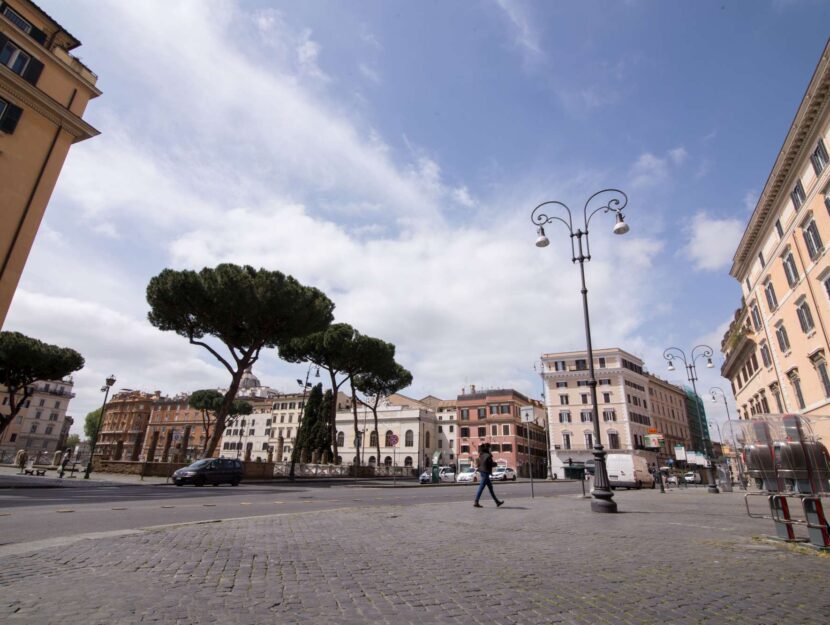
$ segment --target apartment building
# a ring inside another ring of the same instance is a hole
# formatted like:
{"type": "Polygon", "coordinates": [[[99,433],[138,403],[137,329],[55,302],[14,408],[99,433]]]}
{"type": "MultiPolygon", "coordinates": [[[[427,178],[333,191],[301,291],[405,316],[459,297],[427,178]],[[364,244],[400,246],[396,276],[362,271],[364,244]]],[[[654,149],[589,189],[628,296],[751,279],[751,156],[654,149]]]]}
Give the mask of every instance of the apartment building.
{"type": "Polygon", "coordinates": [[[457,420],[459,433],[458,438],[458,469],[477,464],[479,444],[486,442],[490,443],[493,456],[498,463],[516,469],[520,476],[529,477],[531,468],[535,476],[547,475],[547,438],[544,426],[544,409],[541,402],[531,399],[512,389],[490,389],[478,392],[473,384],[469,393],[464,389],[456,399],[457,420]],[[534,411],[534,422],[522,423],[520,410],[525,407],[531,407],[534,411]]]}
{"type": "Polygon", "coordinates": [[[101,94],[96,86],[97,76],[70,52],[82,44],[33,2],[26,0],[0,0],[0,187],[2,191],[3,227],[0,234],[0,328],[3,323],[49,200],[71,145],[97,135],[98,131],[82,119],[88,102],[101,94]]]}
{"type": "MultiPolygon", "coordinates": [[[[830,372],[827,367],[830,356],[830,255],[826,254],[830,233],[830,158],[828,150],[830,139],[830,47],[828,43],[822,54],[733,258],[730,274],[740,283],[742,294],[740,305],[721,344],[725,359],[720,373],[731,381],[740,420],[761,413],[798,413],[808,415],[827,414],[830,400],[830,372]]],[[[826,425],[820,434],[826,439],[830,436],[830,426],[826,425]]]]}
{"type": "Polygon", "coordinates": [[[457,429],[457,399],[444,400],[431,395],[418,400],[435,413],[437,421],[437,449],[440,453],[439,465],[452,465],[458,470],[458,462],[457,458],[458,450],[457,441],[459,433],[457,429]]]}
{"type": "MultiPolygon", "coordinates": [[[[121,460],[138,461],[141,454],[148,425],[154,404],[161,396],[160,390],[152,394],[135,390],[123,390],[113,395],[106,405],[97,443],[94,452],[95,456],[108,460],[121,460]]],[[[190,443],[185,441],[184,448],[190,443]]]]}
{"type": "Polygon", "coordinates": [[[676,445],[681,445],[686,449],[702,449],[702,443],[693,444],[690,426],[690,422],[696,418],[696,414],[690,415],[688,411],[688,398],[686,390],[668,382],[648,372],[646,376],[648,383],[648,413],[652,421],[652,427],[664,437],[660,450],[657,455],[660,466],[664,466],[667,460],[674,457],[674,450],[676,445]]]}
{"type": "MultiPolygon", "coordinates": [[[[173,397],[155,397],[152,404],[144,443],[140,459],[150,462],[184,462],[201,457],[206,443],[207,434],[205,421],[201,411],[189,407],[189,394],[180,394],[173,397]]],[[[214,458],[219,456],[218,449],[214,453],[214,458]]]]}
{"type": "MultiPolygon", "coordinates": [[[[63,380],[38,381],[33,384],[31,396],[27,399],[17,416],[0,435],[0,456],[7,457],[14,454],[18,449],[26,449],[31,458],[38,457],[42,460],[50,459],[53,452],[61,448],[72,419],[66,415],[70,400],[75,397],[73,390],[74,381],[70,376],[63,380]]],[[[1,410],[6,414],[10,413],[9,397],[5,387],[0,386],[1,410]]]]}

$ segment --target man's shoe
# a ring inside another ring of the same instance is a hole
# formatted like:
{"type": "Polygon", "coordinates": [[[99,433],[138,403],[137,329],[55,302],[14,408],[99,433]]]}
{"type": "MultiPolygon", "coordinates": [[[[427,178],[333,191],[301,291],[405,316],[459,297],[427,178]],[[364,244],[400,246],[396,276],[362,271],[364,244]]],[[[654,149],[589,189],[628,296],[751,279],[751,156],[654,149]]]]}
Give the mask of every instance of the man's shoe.
{"type": "Polygon", "coordinates": [[[501,507],[505,502],[506,501],[502,500],[496,502],[497,507],[501,507]]]}
{"type": "Polygon", "coordinates": [[[478,503],[478,502],[474,502],[473,507],[480,508],[484,507],[482,506],[478,503]]]}

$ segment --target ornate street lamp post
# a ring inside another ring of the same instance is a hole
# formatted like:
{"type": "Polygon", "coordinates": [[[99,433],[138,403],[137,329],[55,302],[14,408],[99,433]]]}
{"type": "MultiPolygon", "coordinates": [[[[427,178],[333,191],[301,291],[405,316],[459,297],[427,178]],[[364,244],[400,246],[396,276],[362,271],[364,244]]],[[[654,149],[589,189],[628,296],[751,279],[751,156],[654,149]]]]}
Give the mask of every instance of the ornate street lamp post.
{"type": "Polygon", "coordinates": [[[85,470],[84,479],[89,479],[92,468],[92,462],[95,449],[103,422],[109,391],[116,381],[114,375],[110,375],[105,381],[105,385],[100,388],[104,395],[100,418],[96,425],[90,446],[90,455],[85,470]]]}
{"type": "Polygon", "coordinates": [[[545,234],[544,226],[554,221],[558,221],[565,225],[570,235],[572,252],[572,263],[579,263],[589,372],[589,385],[592,404],[592,418],[594,434],[593,454],[595,458],[595,480],[592,494],[591,509],[595,512],[612,513],[617,511],[617,505],[613,498],[605,462],[606,453],[601,442],[598,406],[589,313],[584,267],[584,263],[591,260],[588,227],[591,219],[599,210],[605,213],[612,212],[617,219],[612,231],[616,234],[625,234],[629,229],[622,212],[628,201],[626,194],[616,189],[603,189],[589,197],[583,208],[583,223],[574,230],[572,211],[561,201],[547,201],[540,204],[532,211],[531,220],[537,227],[536,247],[547,247],[550,243],[545,234]],[[539,210],[548,205],[564,209],[568,220],[558,216],[549,216],[539,210]],[[606,196],[608,200],[602,200],[600,196],[606,196]]]}
{"type": "Polygon", "coordinates": [[[696,370],[696,361],[700,358],[706,358],[706,368],[713,368],[712,356],[714,352],[711,347],[702,344],[694,347],[691,351],[689,359],[682,349],[675,347],[670,347],[665,350],[663,355],[668,364],[668,371],[675,371],[673,360],[678,357],[683,363],[686,370],[688,380],[691,384],[695,397],[694,402],[704,455],[710,464],[708,491],[713,494],[720,493],[715,480],[715,469],[710,447],[707,446],[703,436],[705,424],[701,415],[698,402],[700,398],[697,393],[696,386],[697,377],[696,370]]]}
{"type": "Polygon", "coordinates": [[[733,448],[735,452],[736,461],[738,469],[740,483],[742,490],[746,490],[746,482],[743,471],[741,458],[737,447],[734,429],[733,429],[729,410],[725,392],[719,387],[712,387],[709,391],[714,402],[716,402],[718,393],[722,397],[726,412],[732,439],[733,448]]]}

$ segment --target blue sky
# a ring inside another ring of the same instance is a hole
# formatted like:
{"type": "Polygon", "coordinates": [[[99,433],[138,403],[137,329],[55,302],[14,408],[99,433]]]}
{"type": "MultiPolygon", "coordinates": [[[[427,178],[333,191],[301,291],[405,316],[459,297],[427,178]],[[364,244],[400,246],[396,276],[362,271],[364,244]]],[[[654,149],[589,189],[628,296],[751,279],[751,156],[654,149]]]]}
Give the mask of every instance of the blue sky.
{"type": "MultiPolygon", "coordinates": [[[[595,346],[619,346],[644,358],[649,368],[673,381],[660,356],[664,347],[707,342],[716,349],[741,295],[728,271],[732,256],[826,41],[830,5],[819,1],[619,2],[321,2],[127,2],[40,0],[43,7],[85,44],[77,52],[98,75],[104,95],[90,104],[86,117],[103,135],[72,147],[5,326],[79,349],[87,358],[71,411],[80,416],[98,405],[100,380],[114,372],[121,386],[173,393],[226,383],[226,373],[182,338],[157,331],[146,322],[145,283],[165,266],[198,268],[230,260],[281,270],[328,292],[337,305],[336,319],[397,344],[399,360],[415,374],[411,395],[453,396],[464,387],[510,387],[538,396],[540,385],[531,368],[541,353],[584,347],[577,269],[570,263],[566,232],[550,226],[551,247],[537,251],[529,211],[542,200],[559,199],[577,211],[594,191],[611,186],[628,192],[629,235],[611,237],[612,218],[598,214],[591,230],[594,258],[587,267],[595,346]]],[[[291,391],[301,370],[268,353],[254,369],[265,383],[291,391]]],[[[729,383],[706,371],[699,388],[729,383]]]]}

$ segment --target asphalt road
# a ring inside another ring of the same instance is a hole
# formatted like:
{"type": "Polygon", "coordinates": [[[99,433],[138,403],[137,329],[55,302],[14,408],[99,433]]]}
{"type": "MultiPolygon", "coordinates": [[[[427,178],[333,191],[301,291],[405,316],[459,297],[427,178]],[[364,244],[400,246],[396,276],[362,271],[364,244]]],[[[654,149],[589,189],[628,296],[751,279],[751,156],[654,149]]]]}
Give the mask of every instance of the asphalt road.
{"type": "MultiPolygon", "coordinates": [[[[426,503],[473,501],[474,485],[370,487],[348,484],[312,484],[260,483],[213,487],[176,487],[164,485],[119,485],[91,483],[69,488],[20,488],[0,490],[0,547],[77,535],[135,529],[171,524],[300,512],[373,506],[408,506],[426,503]]],[[[535,482],[536,497],[548,497],[581,493],[580,482],[535,482]]],[[[513,483],[496,483],[495,488],[499,498],[507,499],[530,496],[530,482],[521,481],[513,483]]],[[[486,492],[481,502],[486,506],[495,505],[486,492]]]]}

